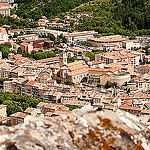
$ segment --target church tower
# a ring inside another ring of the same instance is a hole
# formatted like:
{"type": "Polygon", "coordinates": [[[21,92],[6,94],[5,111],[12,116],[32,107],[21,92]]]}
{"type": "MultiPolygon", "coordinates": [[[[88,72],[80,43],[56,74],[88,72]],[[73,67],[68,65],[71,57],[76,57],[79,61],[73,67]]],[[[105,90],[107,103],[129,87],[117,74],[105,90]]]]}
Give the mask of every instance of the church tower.
{"type": "Polygon", "coordinates": [[[65,65],[67,65],[67,56],[65,52],[63,50],[59,55],[59,66],[60,68],[64,66],[65,65]]]}

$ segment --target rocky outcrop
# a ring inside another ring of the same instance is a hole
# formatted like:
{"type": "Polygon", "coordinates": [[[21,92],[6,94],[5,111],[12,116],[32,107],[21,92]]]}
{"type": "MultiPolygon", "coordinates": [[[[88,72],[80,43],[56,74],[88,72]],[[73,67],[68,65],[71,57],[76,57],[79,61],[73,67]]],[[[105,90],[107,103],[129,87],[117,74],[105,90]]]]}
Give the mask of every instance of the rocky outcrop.
{"type": "Polygon", "coordinates": [[[92,107],[86,106],[81,109],[77,109],[67,116],[61,116],[52,118],[44,119],[36,118],[32,117],[26,122],[24,124],[12,127],[0,127],[0,150],[6,150],[4,149],[11,150],[55,150],[59,149],[64,150],[100,150],[98,149],[105,150],[115,149],[118,150],[143,150],[141,149],[150,150],[150,130],[140,123],[136,117],[126,112],[121,112],[123,111],[118,110],[114,112],[107,110],[94,110],[92,107]]]}

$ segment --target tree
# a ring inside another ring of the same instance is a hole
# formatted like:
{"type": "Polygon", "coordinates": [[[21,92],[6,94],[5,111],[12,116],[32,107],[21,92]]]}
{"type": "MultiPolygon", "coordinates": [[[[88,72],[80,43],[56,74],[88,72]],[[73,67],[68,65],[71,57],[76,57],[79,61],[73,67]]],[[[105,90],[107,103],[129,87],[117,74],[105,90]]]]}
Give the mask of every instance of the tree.
{"type": "Polygon", "coordinates": [[[107,81],[105,85],[106,90],[107,89],[112,87],[116,87],[117,85],[118,84],[114,83],[107,81]]]}
{"type": "Polygon", "coordinates": [[[75,106],[66,105],[64,106],[69,107],[70,112],[71,111],[78,108],[79,107],[75,106]]]}
{"type": "Polygon", "coordinates": [[[3,45],[1,49],[3,59],[4,58],[8,58],[8,54],[10,53],[9,48],[7,46],[3,45]]]}
{"type": "Polygon", "coordinates": [[[17,51],[17,54],[22,54],[22,49],[19,47],[17,51]]]}
{"type": "Polygon", "coordinates": [[[95,54],[91,52],[87,52],[85,55],[85,56],[90,58],[91,61],[95,59],[95,54]]]}
{"type": "Polygon", "coordinates": [[[9,48],[13,47],[12,46],[10,42],[7,42],[3,45],[9,48]]]}
{"type": "Polygon", "coordinates": [[[7,112],[8,116],[11,114],[18,112],[22,111],[21,110],[21,109],[14,101],[8,100],[6,100],[2,103],[5,105],[7,105],[7,112]]]}
{"type": "Polygon", "coordinates": [[[40,99],[36,99],[33,97],[32,97],[25,102],[28,103],[30,107],[34,107],[34,108],[42,101],[40,99]]]}
{"type": "Polygon", "coordinates": [[[46,54],[47,58],[56,57],[56,54],[48,51],[45,51],[47,52],[43,52],[46,54]]]}
{"type": "Polygon", "coordinates": [[[70,63],[75,61],[76,60],[78,59],[75,57],[69,57],[71,58],[67,58],[67,62],[70,63]]]}
{"type": "Polygon", "coordinates": [[[62,42],[65,43],[67,43],[67,38],[63,36],[62,38],[62,42]]]}
{"type": "Polygon", "coordinates": [[[21,106],[24,111],[29,107],[29,104],[27,103],[22,103],[21,106]]]}
{"type": "Polygon", "coordinates": [[[4,125],[8,126],[12,126],[11,122],[8,122],[4,125]]]}
{"type": "Polygon", "coordinates": [[[5,78],[0,78],[0,84],[4,85],[3,84],[3,82],[9,80],[5,78]]]}
{"type": "Polygon", "coordinates": [[[47,58],[47,55],[45,53],[41,52],[38,52],[34,54],[33,57],[35,60],[38,60],[47,58]]]}
{"type": "Polygon", "coordinates": [[[61,80],[57,80],[59,79],[56,80],[57,84],[60,84],[61,82],[61,80]]]}
{"type": "Polygon", "coordinates": [[[64,83],[67,85],[72,85],[74,83],[70,80],[68,80],[64,83]]]}

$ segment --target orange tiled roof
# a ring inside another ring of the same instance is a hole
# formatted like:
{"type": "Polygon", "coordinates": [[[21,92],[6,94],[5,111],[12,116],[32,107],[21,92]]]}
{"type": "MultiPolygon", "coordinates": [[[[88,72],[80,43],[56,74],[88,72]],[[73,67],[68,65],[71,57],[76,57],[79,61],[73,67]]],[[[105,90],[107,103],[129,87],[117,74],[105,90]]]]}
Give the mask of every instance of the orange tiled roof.
{"type": "Polygon", "coordinates": [[[92,33],[96,31],[88,31],[86,32],[77,32],[64,35],[70,37],[76,36],[80,36],[92,34],[92,33]]]}
{"type": "Polygon", "coordinates": [[[11,29],[13,30],[9,30],[9,32],[14,32],[19,31],[23,31],[23,29],[11,29]]]}
{"type": "Polygon", "coordinates": [[[7,34],[5,29],[1,27],[0,28],[0,33],[2,33],[7,34]]]}
{"type": "Polygon", "coordinates": [[[146,113],[150,114],[150,110],[142,110],[141,113],[146,113]]]}
{"type": "Polygon", "coordinates": [[[35,83],[37,83],[37,81],[31,81],[29,82],[25,85],[31,86],[35,83]]]}
{"type": "Polygon", "coordinates": [[[92,66],[93,65],[104,63],[104,60],[98,60],[100,61],[96,61],[92,62],[92,66]]]}
{"type": "Polygon", "coordinates": [[[96,42],[113,42],[122,41],[126,41],[128,39],[126,38],[109,38],[103,37],[97,38],[91,37],[93,38],[89,38],[89,40],[92,40],[96,42]]]}
{"type": "Polygon", "coordinates": [[[123,101],[123,105],[124,104],[132,105],[132,100],[127,100],[123,101]]]}
{"type": "Polygon", "coordinates": [[[141,109],[139,108],[130,106],[123,104],[124,105],[120,105],[119,108],[119,109],[128,110],[132,110],[141,111],[141,109]]]}
{"type": "Polygon", "coordinates": [[[39,60],[36,61],[40,63],[48,61],[59,60],[59,57],[52,57],[54,58],[50,58],[39,60]]]}
{"type": "Polygon", "coordinates": [[[24,118],[28,115],[27,114],[21,113],[17,116],[20,118],[24,118]]]}
{"type": "Polygon", "coordinates": [[[39,77],[39,79],[48,79],[50,77],[39,77]]]}
{"type": "Polygon", "coordinates": [[[149,106],[147,107],[150,107],[150,102],[148,103],[144,103],[149,106]]]}
{"type": "Polygon", "coordinates": [[[56,81],[51,79],[46,82],[54,82],[56,81]]]}

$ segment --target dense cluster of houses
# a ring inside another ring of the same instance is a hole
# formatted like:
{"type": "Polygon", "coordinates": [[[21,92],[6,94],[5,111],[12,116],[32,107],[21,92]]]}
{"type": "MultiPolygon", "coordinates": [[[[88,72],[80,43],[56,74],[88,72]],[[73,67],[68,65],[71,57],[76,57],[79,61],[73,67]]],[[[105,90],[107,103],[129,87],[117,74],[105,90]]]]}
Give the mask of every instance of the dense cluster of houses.
{"type": "MultiPolygon", "coordinates": [[[[118,109],[124,110],[140,117],[148,117],[150,114],[149,102],[150,98],[150,70],[145,70],[144,67],[149,68],[149,64],[140,65],[139,60],[144,59],[144,55],[142,52],[123,49],[117,49],[113,51],[97,54],[95,56],[95,61],[89,61],[82,59],[71,63],[67,63],[68,52],[63,49],[59,56],[59,57],[50,58],[36,61],[32,61],[18,54],[15,55],[10,53],[8,59],[0,59],[0,78],[8,78],[8,81],[4,81],[2,91],[18,94],[34,96],[35,98],[39,98],[46,101],[48,103],[61,103],[62,106],[67,105],[81,107],[90,102],[94,107],[100,107],[114,111],[118,109]],[[115,82],[118,86],[107,89],[103,88],[107,82],[115,82]],[[107,61],[111,58],[117,61],[107,61]],[[71,81],[71,84],[66,84],[67,81],[71,81]],[[62,83],[58,83],[59,80],[62,83]],[[140,70],[143,68],[144,71],[140,70]]],[[[46,117],[54,116],[62,113],[59,112],[54,113],[50,112],[44,113],[46,117]]],[[[20,112],[12,115],[11,117],[15,118],[23,114],[20,112]]],[[[27,114],[24,111],[23,117],[28,118],[27,114]]],[[[37,116],[40,116],[40,112],[37,111],[37,116]]],[[[18,123],[13,120],[13,125],[18,123]]],[[[33,113],[37,110],[33,108],[33,113]]],[[[28,109],[31,111],[31,108],[28,109]]],[[[43,105],[44,107],[47,105],[43,105]]]]}
{"type": "MultiPolygon", "coordinates": [[[[46,101],[46,103],[41,103],[35,108],[29,108],[23,112],[18,112],[10,116],[12,124],[16,124],[21,123],[28,119],[30,116],[43,117],[49,117],[71,113],[66,105],[71,106],[81,107],[89,103],[90,103],[95,107],[100,107],[104,109],[108,109],[114,111],[118,109],[124,110],[133,114],[139,117],[143,123],[148,124],[150,113],[150,55],[146,55],[145,51],[141,48],[146,38],[146,42],[150,40],[147,36],[143,37],[139,37],[135,40],[128,40],[130,38],[117,35],[97,37],[98,33],[94,31],[72,32],[72,33],[50,29],[45,26],[67,26],[68,21],[71,20],[78,21],[69,16],[64,16],[64,24],[60,22],[60,18],[53,19],[51,23],[44,17],[38,21],[40,27],[36,29],[30,29],[31,34],[26,33],[29,31],[22,29],[13,29],[6,32],[5,28],[0,28],[0,41],[2,45],[6,42],[10,42],[12,46],[10,49],[17,52],[18,48],[30,54],[33,51],[49,51],[53,53],[56,47],[54,41],[52,41],[48,38],[40,38],[43,36],[48,37],[46,36],[53,35],[57,40],[57,37],[62,36],[66,38],[68,42],[57,45],[57,50],[60,52],[55,57],[38,60],[31,60],[19,54],[9,53],[8,59],[2,59],[2,55],[0,52],[0,78],[4,78],[9,80],[3,82],[3,85],[0,86],[2,91],[12,93],[32,96],[46,101]],[[86,54],[91,52],[96,57],[91,60],[86,54]],[[116,86],[105,87],[108,83],[115,83],[116,86]],[[81,42],[86,42],[92,46],[86,46],[81,42]],[[68,59],[75,58],[72,62],[68,63],[68,59]],[[148,119],[142,119],[146,117],[148,119]]],[[[6,110],[1,111],[1,122],[8,119],[7,117],[6,110]]],[[[6,106],[1,105],[0,109],[6,109],[6,106]]],[[[76,17],[80,18],[81,16],[76,17]]]]}
{"type": "Polygon", "coordinates": [[[35,117],[44,118],[58,116],[64,114],[62,115],[66,115],[70,113],[69,108],[63,105],[58,104],[54,104],[41,102],[37,106],[37,108],[32,108],[28,107],[24,112],[17,112],[13,114],[11,114],[8,118],[7,115],[7,111],[6,113],[7,107],[6,105],[0,105],[0,123],[4,124],[8,123],[12,123],[10,124],[15,125],[23,123],[29,120],[32,116],[35,117]]]}

